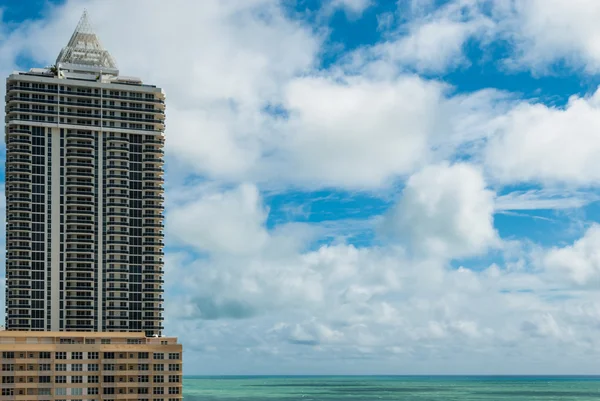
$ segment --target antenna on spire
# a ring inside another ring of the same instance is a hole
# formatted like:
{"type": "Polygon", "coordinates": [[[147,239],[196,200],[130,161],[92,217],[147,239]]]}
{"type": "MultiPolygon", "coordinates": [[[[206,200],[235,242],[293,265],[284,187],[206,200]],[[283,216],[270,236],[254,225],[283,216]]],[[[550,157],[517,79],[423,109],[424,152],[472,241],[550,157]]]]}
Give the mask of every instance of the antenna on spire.
{"type": "Polygon", "coordinates": [[[84,72],[99,72],[118,75],[118,71],[116,63],[108,51],[103,48],[90,23],[87,10],[84,10],[80,19],[66,47],[62,49],[56,61],[57,69],[84,72]]]}

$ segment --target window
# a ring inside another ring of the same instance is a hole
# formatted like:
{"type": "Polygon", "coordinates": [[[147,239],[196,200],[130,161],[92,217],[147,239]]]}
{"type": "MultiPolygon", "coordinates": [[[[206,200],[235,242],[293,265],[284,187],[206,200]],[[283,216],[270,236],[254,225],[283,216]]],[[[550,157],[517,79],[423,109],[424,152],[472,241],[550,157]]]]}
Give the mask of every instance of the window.
{"type": "Polygon", "coordinates": [[[49,388],[42,388],[38,389],[38,395],[51,395],[51,389],[49,388]]]}
{"type": "Polygon", "coordinates": [[[113,364],[104,364],[103,366],[103,370],[110,371],[114,371],[115,369],[115,365],[113,364]]]}
{"type": "Polygon", "coordinates": [[[98,393],[98,388],[93,387],[89,387],[87,390],[87,394],[90,395],[97,395],[98,393]]]}
{"type": "Polygon", "coordinates": [[[180,381],[180,376],[178,375],[169,375],[168,379],[169,383],[179,383],[180,381]]]}
{"type": "Polygon", "coordinates": [[[51,353],[49,352],[40,352],[39,354],[39,358],[42,359],[50,359],[51,357],[51,353]]]}
{"type": "Polygon", "coordinates": [[[66,352],[56,352],[55,360],[56,359],[67,359],[67,357],[66,352]]]}
{"type": "Polygon", "coordinates": [[[169,359],[174,360],[179,360],[180,358],[180,354],[178,353],[169,353],[169,359]]]}
{"type": "Polygon", "coordinates": [[[138,382],[146,383],[149,382],[149,376],[145,375],[141,375],[139,376],[138,377],[138,382]]]}
{"type": "Polygon", "coordinates": [[[168,369],[170,371],[179,371],[180,369],[180,364],[169,364],[168,369]]]}
{"type": "Polygon", "coordinates": [[[49,376],[39,376],[39,383],[50,383],[51,381],[51,377],[49,376]]]}
{"type": "Polygon", "coordinates": [[[14,389],[10,388],[11,389],[2,388],[1,394],[3,395],[1,396],[10,396],[14,395],[14,389]]]}
{"type": "Polygon", "coordinates": [[[114,359],[115,357],[114,352],[104,352],[103,355],[104,359],[114,359]]]}
{"type": "Polygon", "coordinates": [[[164,353],[154,353],[153,356],[154,360],[155,359],[161,360],[164,359],[164,353]]]}
{"type": "Polygon", "coordinates": [[[103,382],[108,383],[106,382],[110,383],[115,382],[115,380],[114,376],[103,376],[103,382]]]}
{"type": "Polygon", "coordinates": [[[103,388],[103,394],[115,394],[115,389],[113,388],[103,388]]]}
{"type": "Polygon", "coordinates": [[[83,371],[83,365],[81,364],[72,364],[72,369],[70,370],[75,371],[83,371]]]}
{"type": "Polygon", "coordinates": [[[14,365],[12,364],[2,364],[2,371],[13,371],[14,369],[14,365]]]}
{"type": "Polygon", "coordinates": [[[98,371],[98,364],[88,364],[88,371],[98,371]]]}
{"type": "Polygon", "coordinates": [[[89,352],[88,355],[88,359],[98,359],[99,357],[99,353],[97,352],[89,352]]]}
{"type": "Polygon", "coordinates": [[[85,343],[88,344],[95,344],[96,340],[94,339],[85,339],[85,343]]]}
{"type": "Polygon", "coordinates": [[[180,388],[178,387],[169,387],[168,392],[169,390],[169,394],[179,394],[180,392],[180,388]]]}
{"type": "Polygon", "coordinates": [[[49,364],[40,364],[39,367],[39,371],[50,371],[51,369],[51,365],[49,364]]]}
{"type": "Polygon", "coordinates": [[[153,367],[155,371],[164,371],[164,365],[162,364],[154,364],[154,366],[153,367]]]}
{"type": "Polygon", "coordinates": [[[83,377],[81,376],[72,376],[71,379],[71,383],[83,383],[83,377]]]}
{"type": "Polygon", "coordinates": [[[66,376],[55,376],[55,382],[58,383],[66,383],[66,376]]]}
{"type": "Polygon", "coordinates": [[[58,371],[64,371],[68,370],[66,368],[66,364],[56,364],[55,368],[57,372],[58,371]]]}
{"type": "Polygon", "coordinates": [[[88,383],[98,383],[99,381],[99,377],[97,376],[88,376],[88,383]]]}
{"type": "Polygon", "coordinates": [[[14,383],[14,376],[2,376],[2,383],[5,384],[9,384],[14,383]]]}
{"type": "Polygon", "coordinates": [[[147,364],[138,364],[138,370],[141,371],[148,371],[149,369],[149,365],[147,364]]]}
{"type": "Polygon", "coordinates": [[[2,358],[5,359],[14,359],[14,352],[2,352],[2,358]]]}
{"type": "Polygon", "coordinates": [[[72,352],[72,359],[83,359],[83,353],[81,352],[72,352]]]}
{"type": "Polygon", "coordinates": [[[71,395],[82,395],[83,393],[82,388],[71,388],[71,395]]]}
{"type": "Polygon", "coordinates": [[[153,382],[156,383],[164,383],[164,376],[154,376],[153,378],[153,382]]]}
{"type": "Polygon", "coordinates": [[[153,394],[164,394],[164,388],[162,387],[154,387],[153,390],[153,394]]]}
{"type": "Polygon", "coordinates": [[[138,358],[141,359],[148,359],[149,357],[149,353],[147,352],[142,352],[138,353],[138,358]]]}

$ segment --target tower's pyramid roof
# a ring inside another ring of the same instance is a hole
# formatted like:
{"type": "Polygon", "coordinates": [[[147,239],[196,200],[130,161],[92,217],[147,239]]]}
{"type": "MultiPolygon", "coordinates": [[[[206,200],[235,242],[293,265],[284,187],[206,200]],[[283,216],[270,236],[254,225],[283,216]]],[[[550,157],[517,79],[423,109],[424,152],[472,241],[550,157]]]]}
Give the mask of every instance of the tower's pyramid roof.
{"type": "Polygon", "coordinates": [[[87,11],[84,11],[81,18],[66,47],[62,49],[56,61],[56,65],[60,68],[79,67],[85,69],[90,67],[94,70],[104,70],[107,72],[117,72],[117,68],[116,63],[108,51],[103,48],[96,34],[92,30],[88,17],[87,11]]]}

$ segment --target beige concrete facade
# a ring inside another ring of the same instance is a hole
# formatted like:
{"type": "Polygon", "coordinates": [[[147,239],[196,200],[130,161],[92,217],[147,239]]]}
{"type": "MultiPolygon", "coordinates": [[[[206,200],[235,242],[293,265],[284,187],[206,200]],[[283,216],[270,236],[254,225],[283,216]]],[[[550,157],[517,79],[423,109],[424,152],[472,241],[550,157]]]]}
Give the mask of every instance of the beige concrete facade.
{"type": "Polygon", "coordinates": [[[143,333],[71,332],[11,331],[0,331],[1,379],[0,400],[76,400],[80,401],[97,400],[132,400],[177,401],[182,400],[182,347],[174,337],[146,337],[143,333]]]}

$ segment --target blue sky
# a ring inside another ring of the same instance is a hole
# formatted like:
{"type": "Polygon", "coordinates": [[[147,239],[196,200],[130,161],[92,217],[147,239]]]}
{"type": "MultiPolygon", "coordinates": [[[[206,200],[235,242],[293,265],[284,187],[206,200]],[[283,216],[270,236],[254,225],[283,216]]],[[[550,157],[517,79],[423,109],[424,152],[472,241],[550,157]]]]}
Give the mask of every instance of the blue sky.
{"type": "Polygon", "coordinates": [[[167,95],[166,324],[168,334],[179,336],[185,347],[186,374],[598,374],[595,362],[600,353],[600,256],[598,185],[600,181],[600,115],[598,25],[600,2],[581,0],[513,0],[502,2],[487,0],[330,0],[220,0],[155,2],[127,1],[3,1],[0,25],[0,69],[3,74],[51,64],[69,37],[83,9],[87,9],[104,46],[113,54],[123,75],[138,76],[165,89],[167,95]]]}

